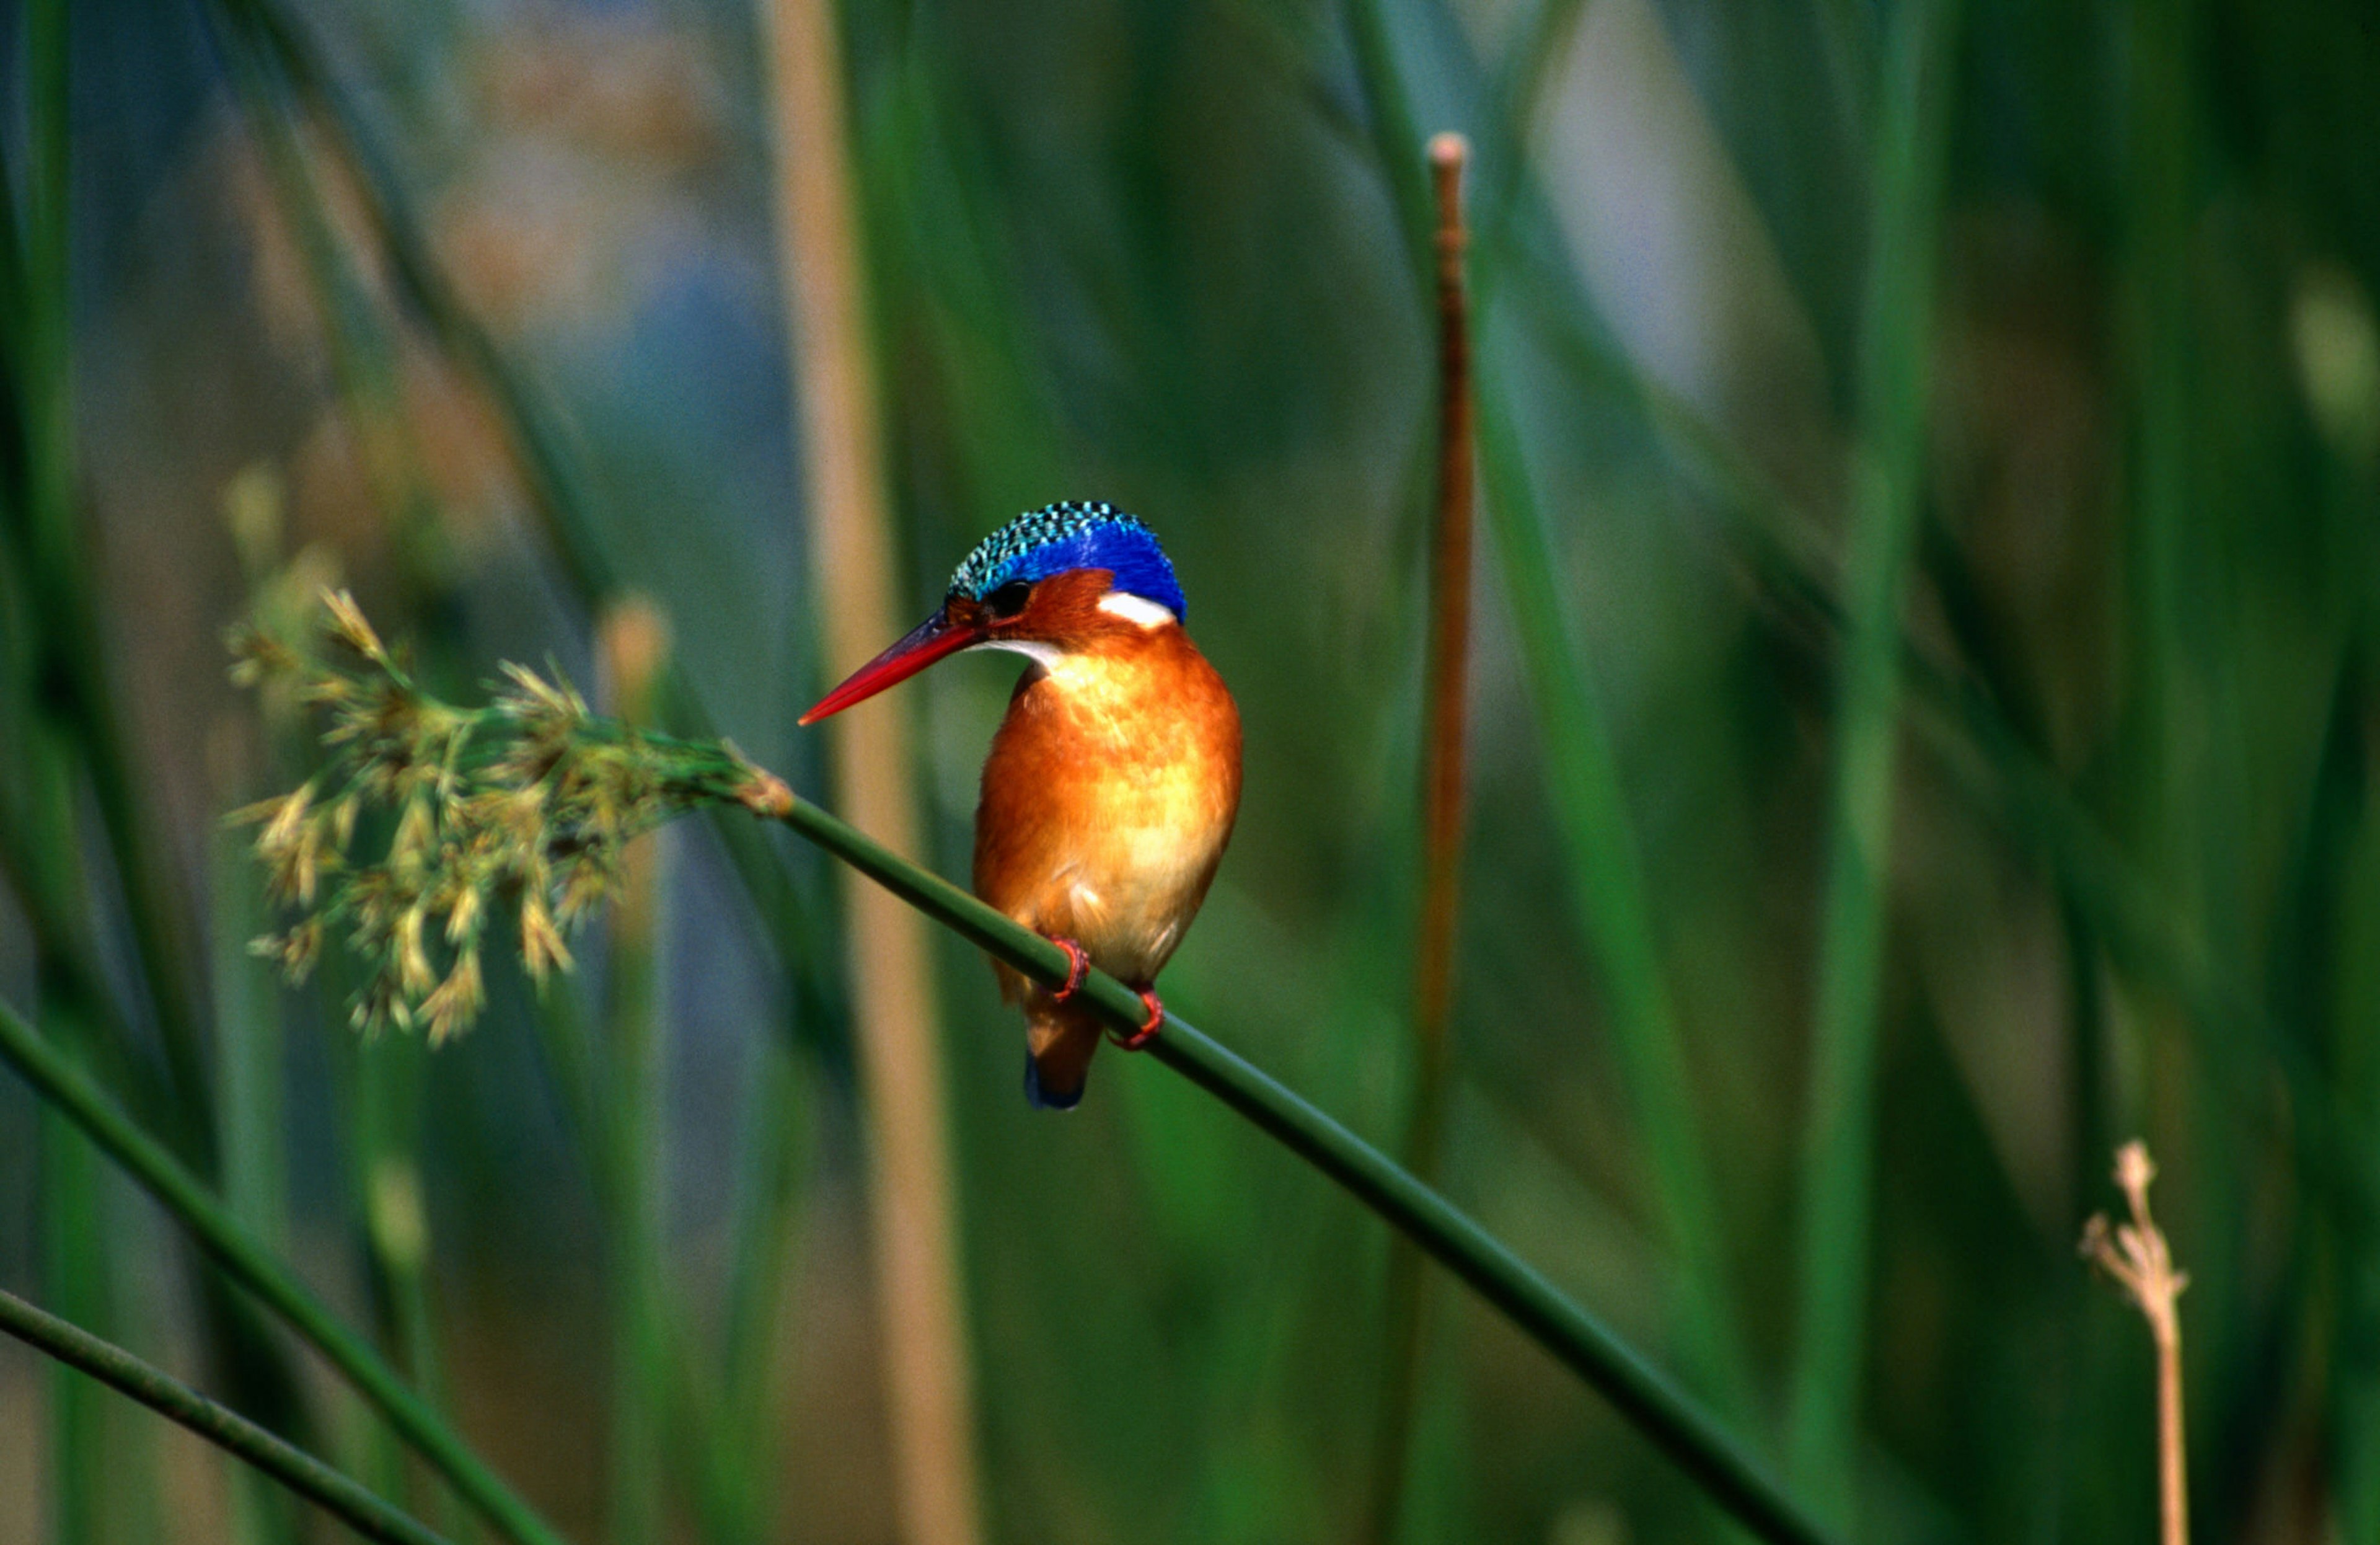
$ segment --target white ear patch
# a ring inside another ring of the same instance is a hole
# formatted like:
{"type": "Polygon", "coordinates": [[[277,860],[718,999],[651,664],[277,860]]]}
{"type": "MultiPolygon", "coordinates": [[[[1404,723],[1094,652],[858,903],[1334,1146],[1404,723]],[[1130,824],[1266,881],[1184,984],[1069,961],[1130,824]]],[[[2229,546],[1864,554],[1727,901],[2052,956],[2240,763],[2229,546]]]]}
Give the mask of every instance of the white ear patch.
{"type": "Polygon", "coordinates": [[[1135,594],[1112,590],[1101,597],[1097,604],[1099,611],[1123,618],[1145,629],[1151,629],[1177,621],[1175,614],[1165,606],[1135,594]]]}

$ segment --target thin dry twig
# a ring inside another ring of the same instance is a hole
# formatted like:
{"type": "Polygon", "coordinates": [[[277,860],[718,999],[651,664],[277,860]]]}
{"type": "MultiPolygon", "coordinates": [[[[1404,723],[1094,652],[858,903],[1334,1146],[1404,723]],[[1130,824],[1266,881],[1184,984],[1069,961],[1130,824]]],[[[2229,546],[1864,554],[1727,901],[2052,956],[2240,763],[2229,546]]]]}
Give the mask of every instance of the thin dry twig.
{"type": "MultiPolygon", "coordinates": [[[[1427,1180],[1433,1173],[1443,1124],[1451,1058],[1449,1032],[1463,833],[1468,669],[1475,515],[1475,452],[1463,182],[1469,145],[1459,133],[1435,135],[1427,148],[1437,211],[1434,241],[1439,332],[1439,432],[1428,665],[1424,784],[1424,880],[1417,931],[1415,1018],[1416,1080],[1405,1146],[1407,1166],[1427,1180]]],[[[1422,1348],[1420,1256],[1411,1245],[1400,1240],[1391,1246],[1388,1293],[1385,1376],[1367,1539],[1390,1538],[1403,1483],[1422,1348]]]]}
{"type": "Polygon", "coordinates": [[[1428,765],[1426,776],[1426,899],[1419,943],[1416,1017],[1427,1053],[1441,1077],[1450,1005],[1463,833],[1475,466],[1468,307],[1464,262],[1468,242],[1461,188],[1468,147],[1462,135],[1449,132],[1434,136],[1428,149],[1439,221],[1435,236],[1439,335],[1440,435],[1433,596],[1428,765]]]}
{"type": "Polygon", "coordinates": [[[2167,1239],[2153,1220],[2146,1194],[2156,1170],[2143,1143],[2134,1139],[2118,1150],[2114,1179],[2128,1199],[2132,1222],[2112,1225],[2105,1212],[2093,1215],[2085,1225],[2080,1252],[2126,1291],[2148,1323],[2156,1351],[2161,1533],[2163,1545],[2187,1545],[2184,1429],[2178,1298],[2189,1283],[2188,1273],[2175,1270],[2167,1239]]]}

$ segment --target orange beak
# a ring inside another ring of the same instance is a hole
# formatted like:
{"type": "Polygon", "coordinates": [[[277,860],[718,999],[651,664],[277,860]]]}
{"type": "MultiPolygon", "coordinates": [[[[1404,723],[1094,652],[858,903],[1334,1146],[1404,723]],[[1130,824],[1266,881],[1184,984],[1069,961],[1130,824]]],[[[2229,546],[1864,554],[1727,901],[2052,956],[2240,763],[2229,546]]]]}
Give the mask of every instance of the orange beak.
{"type": "Polygon", "coordinates": [[[877,694],[918,673],[939,660],[981,641],[988,635],[982,627],[953,625],[943,611],[938,611],[918,627],[854,673],[799,719],[798,724],[805,727],[877,694]]]}

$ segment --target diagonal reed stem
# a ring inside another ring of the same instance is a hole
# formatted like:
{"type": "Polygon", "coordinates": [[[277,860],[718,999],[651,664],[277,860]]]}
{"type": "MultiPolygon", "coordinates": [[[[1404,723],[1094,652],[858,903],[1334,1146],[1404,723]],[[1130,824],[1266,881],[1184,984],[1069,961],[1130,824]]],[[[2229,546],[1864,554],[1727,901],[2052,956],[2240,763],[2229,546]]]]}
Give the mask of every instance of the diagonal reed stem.
{"type": "Polygon", "coordinates": [[[146,1405],[315,1502],[367,1538],[397,1545],[445,1545],[441,1537],[345,1475],[120,1348],[10,1294],[0,1291],[0,1330],[146,1405]]]}
{"type": "Polygon", "coordinates": [[[64,1113],[192,1235],[205,1252],[324,1356],[454,1489],[516,1545],[564,1545],[562,1538],[499,1478],[360,1336],[346,1325],[246,1230],[202,1183],[112,1102],[59,1052],[5,1004],[0,1004],[0,1058],[14,1067],[51,1107],[64,1113]]]}
{"type": "MultiPolygon", "coordinates": [[[[514,687],[492,706],[469,712],[431,699],[407,676],[346,595],[325,597],[332,635],[345,661],[310,657],[299,648],[254,639],[242,643],[244,659],[339,705],[325,733],[341,747],[339,772],[359,790],[396,767],[443,765],[454,780],[439,797],[450,808],[379,862],[351,852],[342,815],[329,807],[310,816],[306,789],[249,813],[267,823],[259,849],[293,901],[304,892],[304,876],[335,861],[346,880],[298,930],[301,942],[317,940],[326,917],[352,920],[349,943],[373,963],[386,1016],[458,1028],[457,1011],[430,1006],[452,989],[462,964],[433,991],[427,962],[401,979],[382,926],[359,908],[387,908],[423,884],[480,895],[508,875],[523,889],[518,927],[531,968],[565,962],[545,896],[601,892],[620,840],[685,811],[734,805],[786,826],[919,910],[1040,982],[1066,982],[1071,964],[1066,952],[813,804],[728,747],[639,734],[589,713],[571,690],[509,665],[514,687]],[[530,785],[559,790],[537,802],[545,814],[496,830],[494,817],[530,785]],[[407,882],[389,879],[400,849],[417,865],[433,839],[452,858],[419,866],[407,882]],[[419,729],[387,736],[369,727],[394,720],[419,729]]],[[[1512,1321],[1582,1374],[1694,1477],[1707,1494],[1767,1539],[1812,1542],[1826,1537],[1726,1429],[1670,1381],[1446,1199],[1314,1106],[1176,1018],[1154,1054],[1324,1172],[1471,1283],[1512,1321]]],[[[1096,971],[1079,993],[1119,1033],[1138,1025],[1146,1007],[1139,993],[1096,971]]],[[[0,1040],[0,1053],[23,1062],[42,1051],[0,1040]]],[[[42,1079],[45,1094],[62,1087],[60,1069],[42,1079]]]]}
{"type": "MultiPolygon", "coordinates": [[[[1713,1499],[1762,1539],[1795,1545],[1815,1545],[1834,1539],[1733,1436],[1677,1384],[1461,1210],[1310,1102],[1179,1017],[1170,1015],[1148,1052],[1332,1179],[1478,1292],[1491,1306],[1593,1386],[1713,1499]]],[[[771,778],[745,798],[756,811],[785,825],[990,954],[1050,986],[1066,980],[1070,963],[1061,949],[940,877],[907,861],[771,778]]],[[[1118,1032],[1131,1032],[1147,1015],[1137,992],[1094,968],[1080,991],[1118,1032]]]]}

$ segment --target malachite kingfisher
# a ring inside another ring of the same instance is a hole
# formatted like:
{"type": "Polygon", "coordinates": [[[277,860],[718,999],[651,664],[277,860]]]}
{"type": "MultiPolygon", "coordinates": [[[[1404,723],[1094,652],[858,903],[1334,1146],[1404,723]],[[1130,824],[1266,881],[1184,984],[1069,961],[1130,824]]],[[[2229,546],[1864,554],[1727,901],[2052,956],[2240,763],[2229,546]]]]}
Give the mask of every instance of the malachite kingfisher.
{"type": "Polygon", "coordinates": [[[800,719],[805,726],[853,705],[963,650],[1002,649],[1028,658],[982,771],[973,858],[973,889],[989,905],[1059,944],[1073,965],[1068,982],[1050,989],[995,961],[1004,997],[1023,1004],[1027,1023],[1026,1097],[1038,1109],[1077,1104],[1102,1028],[1075,993],[1093,965],[1140,992],[1148,1018],[1119,1045],[1136,1050],[1159,1032],[1164,1012],[1152,986],[1202,904],[1234,825],[1242,782],[1240,718],[1230,691],[1184,631],[1185,602],[1169,558],[1147,525],[1104,502],[1062,502],[1020,516],[982,541],[954,571],[941,605],[923,623],[846,679],[800,719]]]}

